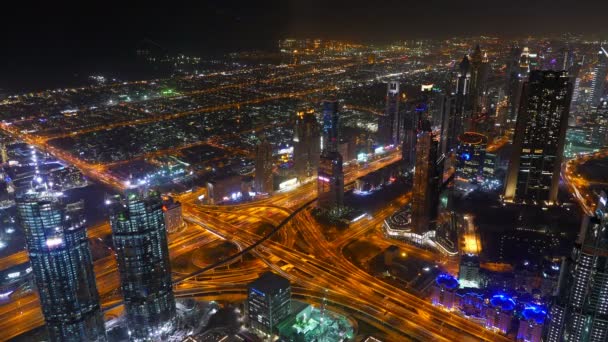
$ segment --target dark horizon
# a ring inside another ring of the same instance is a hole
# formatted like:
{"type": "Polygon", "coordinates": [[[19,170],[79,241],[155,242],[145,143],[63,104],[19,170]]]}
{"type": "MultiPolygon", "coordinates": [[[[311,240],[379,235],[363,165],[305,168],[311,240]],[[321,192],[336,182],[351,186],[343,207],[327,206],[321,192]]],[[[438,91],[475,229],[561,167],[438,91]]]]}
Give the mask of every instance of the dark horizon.
{"type": "Polygon", "coordinates": [[[22,89],[42,89],[53,84],[62,85],[62,80],[67,78],[66,85],[75,74],[117,71],[130,68],[132,61],[124,58],[132,54],[138,42],[148,38],[173,52],[201,56],[206,56],[235,51],[276,48],[276,40],[287,37],[334,39],[368,43],[385,43],[399,40],[425,38],[431,39],[480,35],[499,36],[506,39],[550,35],[555,36],[568,32],[608,39],[608,28],[603,23],[603,15],[608,9],[608,2],[578,1],[574,8],[571,2],[542,0],[534,3],[518,0],[491,5],[481,0],[462,2],[435,1],[431,4],[419,2],[386,1],[369,6],[369,1],[335,1],[330,3],[315,0],[306,2],[273,0],[262,3],[209,1],[199,4],[169,3],[164,6],[145,4],[141,5],[117,3],[62,5],[44,3],[4,11],[0,25],[7,34],[3,41],[3,52],[0,56],[0,89],[11,91],[22,89]],[[559,32],[555,32],[556,22],[559,32]]]}

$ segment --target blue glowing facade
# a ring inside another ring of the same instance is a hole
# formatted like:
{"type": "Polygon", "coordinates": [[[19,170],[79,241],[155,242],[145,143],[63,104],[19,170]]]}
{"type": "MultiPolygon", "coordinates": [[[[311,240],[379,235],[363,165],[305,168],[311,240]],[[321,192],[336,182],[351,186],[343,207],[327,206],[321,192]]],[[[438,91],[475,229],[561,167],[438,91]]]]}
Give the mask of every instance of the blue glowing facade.
{"type": "Polygon", "coordinates": [[[50,341],[105,341],[106,337],[103,316],[101,311],[85,223],[83,202],[66,203],[63,194],[50,191],[37,191],[31,190],[17,198],[18,217],[25,233],[28,253],[50,341]]]}

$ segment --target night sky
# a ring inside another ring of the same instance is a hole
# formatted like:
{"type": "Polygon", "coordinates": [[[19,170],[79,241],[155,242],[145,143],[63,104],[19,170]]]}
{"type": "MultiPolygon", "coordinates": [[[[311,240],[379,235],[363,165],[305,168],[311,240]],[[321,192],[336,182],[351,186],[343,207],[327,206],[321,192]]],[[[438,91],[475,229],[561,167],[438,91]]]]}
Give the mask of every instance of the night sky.
{"type": "Polygon", "coordinates": [[[379,0],[323,1],[264,1],[216,0],[212,1],[165,1],[159,5],[150,2],[112,1],[97,1],[92,5],[87,2],[69,5],[54,1],[30,2],[17,8],[4,7],[0,11],[0,27],[2,34],[2,47],[0,55],[0,88],[36,87],[30,83],[37,81],[42,85],[50,78],[60,78],[67,73],[87,73],[92,69],[107,70],[121,63],[142,39],[150,39],[175,52],[207,55],[242,49],[265,48],[275,47],[277,39],[288,36],[350,39],[365,42],[382,42],[411,38],[440,38],[461,35],[483,34],[509,36],[519,36],[560,33],[568,31],[608,38],[608,1],[551,1],[547,0],[483,1],[476,0],[460,1],[383,1],[379,0]]]}

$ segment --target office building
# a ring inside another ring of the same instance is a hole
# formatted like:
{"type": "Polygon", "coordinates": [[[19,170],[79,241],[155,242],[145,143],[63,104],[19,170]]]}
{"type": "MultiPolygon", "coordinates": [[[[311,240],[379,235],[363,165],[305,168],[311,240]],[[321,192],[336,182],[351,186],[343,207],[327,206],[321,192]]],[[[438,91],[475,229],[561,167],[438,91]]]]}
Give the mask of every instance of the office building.
{"type": "Polygon", "coordinates": [[[594,215],[585,217],[575,246],[571,254],[562,264],[560,277],[556,299],[550,311],[550,320],[546,338],[546,342],[572,342],[576,341],[595,342],[604,342],[608,340],[608,209],[606,205],[608,198],[607,192],[602,190],[594,215]]]}
{"type": "Polygon", "coordinates": [[[545,71],[534,70],[530,74],[529,80],[524,84],[520,109],[517,120],[514,138],[513,151],[507,175],[504,198],[508,201],[531,203],[554,203],[557,198],[558,185],[570,103],[572,95],[572,87],[567,72],[545,71]]]}
{"type": "Polygon", "coordinates": [[[263,334],[272,335],[275,326],[289,316],[291,309],[291,287],[288,280],[272,272],[265,272],[257,279],[248,285],[247,300],[247,316],[250,326],[255,330],[263,334]]]}
{"type": "Polygon", "coordinates": [[[171,333],[176,312],[175,301],[172,288],[171,272],[165,223],[162,206],[162,199],[156,191],[147,191],[143,188],[132,188],[127,190],[125,196],[117,196],[114,201],[109,203],[110,209],[110,219],[113,241],[115,249],[130,338],[134,340],[161,340],[171,333]]]}
{"type": "Polygon", "coordinates": [[[458,277],[461,287],[466,288],[479,288],[481,283],[480,269],[480,265],[479,256],[472,254],[463,254],[460,261],[459,266],[459,275],[458,277]]]}
{"type": "Polygon", "coordinates": [[[9,162],[8,153],[6,144],[2,143],[0,143],[0,162],[3,164],[5,164],[9,162]]]}
{"type": "Polygon", "coordinates": [[[101,311],[92,260],[87,237],[83,201],[68,203],[63,194],[57,192],[29,190],[17,198],[17,210],[19,220],[24,230],[29,258],[44,317],[49,335],[50,341],[106,341],[103,315],[101,311]]]}
{"type": "Polygon", "coordinates": [[[400,98],[399,83],[395,81],[390,81],[387,86],[386,105],[385,115],[378,117],[378,142],[381,146],[394,145],[398,145],[402,138],[400,135],[400,128],[399,102],[400,98]]]}
{"type": "Polygon", "coordinates": [[[320,147],[321,131],[315,115],[314,110],[310,109],[297,110],[297,115],[293,141],[294,145],[293,160],[297,180],[302,182],[311,177],[315,177],[317,170],[320,156],[321,146],[320,147]]]}
{"type": "Polygon", "coordinates": [[[591,82],[591,86],[589,98],[590,98],[592,107],[596,107],[600,105],[603,99],[605,99],[605,90],[606,78],[608,74],[608,53],[604,47],[600,47],[598,54],[598,59],[596,64],[593,70],[593,76],[591,82]]]}
{"type": "Polygon", "coordinates": [[[342,156],[337,152],[323,152],[320,158],[317,179],[317,190],[318,198],[317,202],[319,207],[330,211],[337,215],[341,213],[344,207],[343,201],[344,199],[344,182],[343,163],[342,156]]]}
{"type": "Polygon", "coordinates": [[[468,95],[469,99],[466,101],[467,105],[467,109],[471,110],[474,115],[484,111],[485,95],[487,84],[487,80],[489,72],[489,64],[486,55],[482,53],[479,44],[477,44],[473,52],[469,57],[470,65],[469,71],[470,77],[470,90],[468,95]]]}
{"type": "Polygon", "coordinates": [[[339,105],[337,99],[327,99],[322,102],[322,151],[333,152],[337,152],[340,139],[339,132],[339,113],[338,109],[339,105]]]}
{"type": "Polygon", "coordinates": [[[485,135],[473,132],[466,132],[459,136],[459,142],[457,154],[457,165],[456,167],[457,177],[468,182],[476,183],[481,180],[483,172],[487,143],[488,139],[485,135]]]}
{"type": "Polygon", "coordinates": [[[437,168],[437,158],[438,144],[430,128],[430,124],[427,120],[423,126],[423,130],[418,133],[416,148],[416,159],[412,193],[412,232],[421,236],[430,230],[431,221],[435,218],[433,214],[436,210],[439,196],[438,184],[439,176],[437,168]]]}
{"type": "Polygon", "coordinates": [[[162,206],[167,233],[174,233],[179,231],[184,228],[185,225],[182,214],[182,206],[180,202],[175,200],[171,197],[163,198],[163,206],[162,206]]]}
{"type": "Polygon", "coordinates": [[[264,193],[270,193],[274,190],[273,186],[273,169],[272,146],[264,137],[256,147],[255,162],[255,187],[257,192],[264,193]]]}

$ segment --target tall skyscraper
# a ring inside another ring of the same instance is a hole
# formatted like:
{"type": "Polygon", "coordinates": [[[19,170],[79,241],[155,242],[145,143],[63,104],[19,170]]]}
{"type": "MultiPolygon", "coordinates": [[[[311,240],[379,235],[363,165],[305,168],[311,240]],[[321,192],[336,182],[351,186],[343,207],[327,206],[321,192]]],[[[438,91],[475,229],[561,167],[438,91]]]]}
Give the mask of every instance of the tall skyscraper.
{"type": "Polygon", "coordinates": [[[400,128],[399,101],[400,97],[399,84],[397,81],[390,81],[387,86],[386,105],[385,116],[378,116],[378,142],[382,145],[398,145],[402,139],[400,135],[400,128]]]}
{"type": "Polygon", "coordinates": [[[66,203],[66,198],[59,192],[29,190],[17,198],[18,217],[25,233],[28,253],[43,313],[51,341],[106,341],[103,315],[101,311],[86,230],[83,209],[83,202],[66,203]]]}
{"type": "Polygon", "coordinates": [[[322,151],[335,152],[338,152],[339,136],[339,120],[338,101],[334,99],[323,100],[322,107],[322,151]]]}
{"type": "Polygon", "coordinates": [[[529,80],[524,84],[520,109],[517,120],[513,146],[513,152],[508,171],[504,196],[506,200],[518,202],[537,203],[546,201],[551,203],[556,202],[561,164],[567,126],[570,103],[572,95],[572,87],[567,71],[545,71],[535,70],[530,73],[529,80]]]}
{"type": "Polygon", "coordinates": [[[117,198],[110,206],[110,221],[112,229],[112,235],[115,248],[129,332],[132,340],[140,340],[161,339],[171,333],[176,312],[175,301],[172,288],[171,272],[166,231],[162,207],[162,199],[156,191],[146,191],[142,188],[134,188],[126,190],[126,196],[117,198]]]}
{"type": "Polygon", "coordinates": [[[469,100],[467,100],[467,109],[471,110],[473,114],[477,114],[483,111],[485,93],[487,85],[487,80],[489,72],[489,64],[486,56],[481,51],[479,44],[477,44],[473,52],[470,56],[470,85],[469,100]]]}
{"type": "Polygon", "coordinates": [[[458,138],[462,133],[462,123],[457,121],[462,118],[457,114],[456,103],[456,98],[454,95],[444,94],[439,98],[439,105],[438,103],[441,119],[440,134],[440,146],[439,153],[442,155],[446,155],[458,146],[458,138]]]}
{"type": "Polygon", "coordinates": [[[527,76],[527,69],[524,73],[520,66],[520,62],[522,51],[520,47],[513,47],[508,55],[507,66],[506,95],[508,100],[507,117],[509,121],[513,121],[516,119],[520,101],[522,87],[524,78],[527,76]]]}
{"type": "Polygon", "coordinates": [[[550,311],[550,320],[545,342],[572,342],[576,341],[593,342],[604,342],[608,340],[608,211],[606,205],[608,198],[606,191],[602,191],[594,216],[584,218],[581,228],[580,234],[570,257],[564,260],[562,265],[557,296],[555,302],[550,311]]]}
{"type": "Polygon", "coordinates": [[[256,146],[255,165],[255,187],[258,192],[267,193],[272,193],[273,189],[273,169],[272,146],[265,138],[256,146]]]}
{"type": "Polygon", "coordinates": [[[6,144],[2,143],[0,143],[0,160],[2,164],[8,163],[8,153],[6,144]]]}
{"type": "Polygon", "coordinates": [[[344,184],[343,161],[342,157],[339,152],[323,152],[320,157],[317,181],[318,207],[326,209],[336,214],[340,214],[344,206],[343,202],[344,196],[344,184]]]}
{"type": "Polygon", "coordinates": [[[598,54],[598,59],[596,64],[593,70],[593,76],[592,80],[590,97],[592,106],[596,107],[601,104],[602,99],[605,99],[604,93],[605,91],[606,78],[608,74],[608,53],[604,47],[600,47],[598,54]]]}
{"type": "Polygon", "coordinates": [[[418,133],[416,148],[416,164],[413,183],[412,196],[412,232],[418,235],[422,235],[430,230],[430,224],[434,217],[434,213],[438,203],[438,190],[437,185],[438,177],[436,165],[438,145],[430,128],[430,124],[427,120],[421,132],[418,133]]]}
{"type": "Polygon", "coordinates": [[[321,133],[319,125],[315,116],[314,110],[311,109],[307,110],[298,110],[297,115],[293,141],[294,143],[294,150],[293,155],[295,172],[298,179],[301,182],[316,174],[319,162],[320,154],[320,141],[321,133]]]}
{"type": "Polygon", "coordinates": [[[276,325],[289,316],[291,309],[291,287],[288,280],[278,275],[271,272],[265,272],[257,279],[248,285],[247,314],[250,326],[254,329],[268,335],[273,334],[273,329],[276,325]]]}

